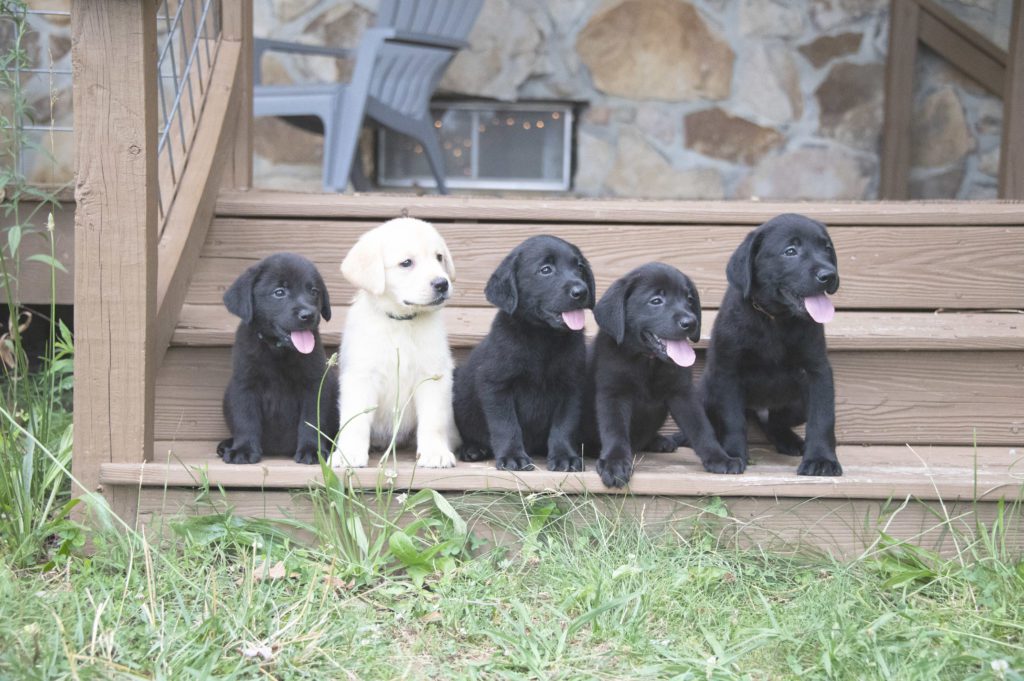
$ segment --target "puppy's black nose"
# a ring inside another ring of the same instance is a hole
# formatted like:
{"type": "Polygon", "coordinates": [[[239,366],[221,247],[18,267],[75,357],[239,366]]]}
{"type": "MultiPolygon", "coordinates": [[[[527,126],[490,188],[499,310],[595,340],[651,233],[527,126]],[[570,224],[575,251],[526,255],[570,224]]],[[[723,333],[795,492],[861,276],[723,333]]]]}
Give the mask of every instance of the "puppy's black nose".
{"type": "Polygon", "coordinates": [[[837,275],[837,271],[830,269],[821,269],[816,274],[817,281],[828,289],[832,289],[836,283],[837,275]]]}
{"type": "Polygon", "coordinates": [[[569,292],[571,299],[577,300],[583,297],[587,293],[587,288],[582,285],[578,284],[572,286],[569,292]]]}
{"type": "Polygon", "coordinates": [[[436,292],[440,294],[447,292],[449,288],[449,281],[444,278],[437,278],[431,281],[431,285],[436,292]]]}
{"type": "Polygon", "coordinates": [[[685,315],[678,320],[678,325],[680,329],[686,332],[691,332],[695,328],[696,322],[696,318],[690,315],[685,315]]]}
{"type": "Polygon", "coordinates": [[[306,309],[302,309],[298,311],[297,315],[300,320],[306,322],[313,320],[316,314],[316,310],[306,309]]]}

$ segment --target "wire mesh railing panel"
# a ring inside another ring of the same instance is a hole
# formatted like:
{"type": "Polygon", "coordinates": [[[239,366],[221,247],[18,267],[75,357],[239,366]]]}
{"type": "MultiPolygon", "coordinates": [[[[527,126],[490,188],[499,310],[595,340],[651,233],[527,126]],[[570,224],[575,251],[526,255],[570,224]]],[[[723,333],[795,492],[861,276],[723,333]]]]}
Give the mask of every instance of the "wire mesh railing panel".
{"type": "Polygon", "coordinates": [[[210,77],[217,54],[221,33],[221,2],[217,0],[161,0],[157,9],[157,77],[159,134],[158,151],[158,202],[161,230],[175,197],[190,154],[195,133],[209,89],[210,77]]]}
{"type": "Polygon", "coordinates": [[[70,0],[63,5],[59,2],[51,3],[51,9],[43,10],[15,5],[8,6],[8,12],[0,13],[0,166],[4,183],[51,187],[67,186],[74,177],[74,142],[72,124],[72,106],[70,16],[70,0]]]}

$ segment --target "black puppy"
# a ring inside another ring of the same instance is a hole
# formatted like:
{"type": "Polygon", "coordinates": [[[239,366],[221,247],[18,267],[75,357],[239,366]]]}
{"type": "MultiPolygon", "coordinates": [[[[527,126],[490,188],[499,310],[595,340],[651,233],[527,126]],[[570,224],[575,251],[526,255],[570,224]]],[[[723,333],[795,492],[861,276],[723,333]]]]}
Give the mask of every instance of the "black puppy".
{"type": "Polygon", "coordinates": [[[823,324],[831,320],[835,309],[828,296],[839,288],[836,253],[824,225],[799,214],[786,214],[775,217],[748,234],[727,264],[728,286],[713,331],[701,387],[709,418],[726,452],[747,462],[746,416],[753,413],[775,449],[784,454],[803,457],[797,472],[801,475],[837,476],[843,474],[836,453],[833,373],[827,356],[823,324]],[[806,422],[806,444],[791,428],[806,422]]]}
{"type": "Polygon", "coordinates": [[[292,456],[296,462],[309,464],[318,463],[318,454],[327,457],[331,444],[314,429],[319,422],[321,432],[333,439],[338,429],[337,396],[337,379],[334,369],[327,375],[317,408],[321,380],[326,369],[326,357],[318,329],[320,318],[330,320],[331,310],[327,289],[314,264],[299,255],[280,253],[268,257],[245,271],[226,292],[223,299],[228,310],[242,319],[237,329],[232,353],[233,373],[224,395],[223,412],[232,436],[219,443],[218,453],[226,463],[258,463],[264,454],[292,456]]]}
{"type": "Polygon", "coordinates": [[[453,401],[456,421],[463,442],[459,454],[464,461],[475,461],[495,456],[498,469],[525,470],[533,468],[531,456],[546,457],[549,470],[582,471],[582,460],[578,451],[585,373],[584,310],[594,306],[594,278],[589,264],[576,246],[554,236],[535,236],[526,240],[509,253],[490,278],[485,289],[486,299],[499,308],[488,335],[471,353],[466,364],[455,372],[453,401]]]}
{"type": "Polygon", "coordinates": [[[635,269],[613,283],[593,309],[600,330],[589,352],[587,371],[587,406],[584,419],[587,450],[600,451],[596,469],[607,487],[623,487],[632,476],[633,454],[640,451],[670,452],[676,450],[675,440],[657,434],[669,413],[689,437],[692,446],[706,470],[716,473],[741,473],[745,467],[743,459],[730,457],[719,445],[699,399],[690,370],[697,356],[688,342],[700,339],[701,313],[698,291],[689,278],[675,268],[661,263],[649,263],[635,269]]]}

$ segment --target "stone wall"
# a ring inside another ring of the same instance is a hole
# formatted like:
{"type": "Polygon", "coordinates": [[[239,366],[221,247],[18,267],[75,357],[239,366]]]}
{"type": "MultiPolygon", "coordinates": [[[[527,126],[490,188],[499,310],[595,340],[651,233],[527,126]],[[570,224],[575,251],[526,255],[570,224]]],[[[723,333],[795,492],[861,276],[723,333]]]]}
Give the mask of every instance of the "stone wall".
{"type": "MultiPolygon", "coordinates": [[[[574,100],[585,104],[578,127],[575,195],[674,198],[789,198],[864,199],[877,197],[879,155],[889,0],[487,0],[468,48],[455,59],[441,86],[447,93],[507,100],[542,99],[574,100]]],[[[913,149],[912,195],[923,198],[982,198],[995,196],[1002,103],[924,49],[916,77],[913,149]]],[[[351,46],[371,17],[376,3],[303,0],[256,0],[258,34],[351,46]]],[[[318,140],[274,121],[260,122],[258,171],[263,184],[301,186],[317,179],[318,140]]],[[[1011,0],[943,0],[945,5],[1005,47],[1011,0]]],[[[314,65],[274,57],[268,65],[268,76],[278,82],[337,76],[344,69],[324,61],[314,65]]]]}
{"type": "MultiPolygon", "coordinates": [[[[449,93],[507,101],[531,99],[573,100],[583,104],[576,134],[575,195],[692,198],[876,198],[889,0],[486,0],[468,49],[456,57],[441,86],[449,93]]],[[[913,141],[912,196],[922,198],[990,198],[995,196],[1002,103],[924,49],[917,63],[913,141]]],[[[354,46],[376,11],[376,0],[254,0],[256,35],[338,46],[354,46]]],[[[270,118],[256,123],[256,183],[267,187],[319,190],[322,138],[270,118]]],[[[264,61],[265,82],[342,81],[350,76],[350,63],[274,55],[264,61]]],[[[940,0],[944,5],[1005,48],[1012,0],[940,0]]],[[[66,67],[70,62],[67,20],[36,18],[26,45],[37,60],[66,67]]],[[[52,145],[57,164],[36,158],[28,170],[37,181],[60,182],[71,177],[71,135],[62,135],[52,145]]],[[[70,122],[70,81],[55,81],[53,115],[59,125],[70,122]]],[[[42,78],[27,87],[42,124],[51,119],[47,82],[42,78]]],[[[70,0],[31,0],[30,7],[67,9],[70,0]]],[[[0,50],[6,41],[0,21],[0,50]]]]}

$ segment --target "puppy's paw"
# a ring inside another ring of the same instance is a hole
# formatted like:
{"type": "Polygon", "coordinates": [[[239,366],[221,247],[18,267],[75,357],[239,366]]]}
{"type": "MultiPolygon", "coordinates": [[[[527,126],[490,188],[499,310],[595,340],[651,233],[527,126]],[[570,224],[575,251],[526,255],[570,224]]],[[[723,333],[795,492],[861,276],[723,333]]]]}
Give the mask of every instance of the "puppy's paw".
{"type": "Polygon", "coordinates": [[[608,487],[619,488],[626,486],[631,478],[633,470],[633,463],[631,459],[623,457],[610,457],[608,458],[599,458],[596,465],[596,469],[604,485],[608,487]]]}
{"type": "Polygon", "coordinates": [[[339,449],[332,452],[330,460],[332,468],[360,468],[365,467],[368,463],[368,449],[362,450],[360,454],[351,454],[352,450],[343,451],[339,449]]]}
{"type": "Polygon", "coordinates": [[[842,468],[834,454],[830,456],[825,456],[805,457],[801,462],[797,470],[797,475],[816,476],[842,476],[842,468]]]}
{"type": "Polygon", "coordinates": [[[796,433],[789,429],[784,429],[771,434],[770,439],[773,445],[779,453],[789,456],[801,456],[804,449],[804,440],[796,433]]]}
{"type": "Polygon", "coordinates": [[[240,443],[233,443],[229,446],[225,447],[222,452],[218,446],[218,452],[225,463],[234,464],[254,464],[259,463],[262,459],[262,452],[259,446],[245,442],[240,443]]]}
{"type": "Polygon", "coordinates": [[[421,467],[430,468],[450,468],[456,466],[456,455],[441,445],[436,447],[424,448],[417,452],[417,465],[421,467]]]}
{"type": "MultiPolygon", "coordinates": [[[[674,452],[679,446],[674,436],[669,437],[658,435],[643,447],[643,451],[662,453],[667,453],[674,452]]],[[[675,435],[682,435],[680,432],[675,435]]]]}
{"type": "Polygon", "coordinates": [[[317,464],[320,458],[318,449],[315,443],[305,443],[298,446],[293,458],[296,463],[308,465],[317,464]]]}
{"type": "Polygon", "coordinates": [[[583,461],[581,456],[571,451],[567,451],[562,453],[550,454],[547,458],[547,467],[549,471],[566,472],[578,472],[583,470],[583,461]]]}
{"type": "Polygon", "coordinates": [[[738,457],[732,457],[722,451],[702,458],[702,465],[706,471],[717,474],[740,474],[744,472],[747,464],[746,460],[738,457]]]}
{"type": "Polygon", "coordinates": [[[513,452],[496,456],[496,469],[501,470],[522,471],[533,470],[535,467],[530,457],[524,452],[513,452]]]}
{"type": "Polygon", "coordinates": [[[218,456],[223,459],[225,452],[231,449],[233,441],[233,438],[226,438],[218,443],[216,451],[218,456]]]}
{"type": "Polygon", "coordinates": [[[493,454],[488,448],[480,446],[464,444],[458,450],[459,459],[465,462],[477,462],[493,458],[493,454]]]}

